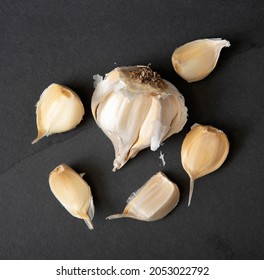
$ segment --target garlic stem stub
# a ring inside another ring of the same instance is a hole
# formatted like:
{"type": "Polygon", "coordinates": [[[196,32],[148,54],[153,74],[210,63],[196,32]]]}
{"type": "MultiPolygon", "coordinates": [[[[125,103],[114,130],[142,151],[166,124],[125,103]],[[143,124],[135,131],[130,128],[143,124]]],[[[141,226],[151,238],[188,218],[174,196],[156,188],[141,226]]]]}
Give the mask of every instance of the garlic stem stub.
{"type": "Polygon", "coordinates": [[[148,222],[155,221],[159,220],[163,218],[175,208],[178,203],[180,197],[180,193],[177,185],[168,179],[162,172],[158,172],[157,174],[153,176],[137,191],[132,194],[127,200],[127,204],[122,214],[115,214],[106,218],[110,220],[112,219],[123,218],[130,218],[148,222]]]}
{"type": "Polygon", "coordinates": [[[199,81],[203,79],[209,75],[214,69],[216,65],[223,47],[228,47],[231,45],[229,41],[218,38],[213,39],[202,39],[193,41],[186,44],[180,47],[175,50],[172,56],[172,64],[177,74],[179,75],[189,83],[199,81]]]}
{"type": "Polygon", "coordinates": [[[84,113],[84,108],[82,103],[79,97],[75,92],[68,88],[64,86],[57,84],[52,84],[47,88],[45,89],[41,95],[39,100],[36,106],[36,120],[38,132],[38,137],[31,143],[34,144],[44,137],[55,133],[59,133],[63,132],[68,131],[76,127],[81,121],[83,117],[84,113]]]}
{"type": "Polygon", "coordinates": [[[111,141],[114,147],[115,153],[114,167],[113,171],[119,169],[131,158],[135,157],[139,151],[148,147],[153,151],[157,150],[162,142],[172,135],[182,130],[187,120],[187,109],[185,105],[184,99],[175,86],[162,78],[148,66],[131,66],[129,67],[120,67],[116,68],[106,75],[104,79],[98,75],[94,75],[95,83],[95,90],[93,94],[91,105],[92,113],[97,124],[111,141]]]}
{"type": "Polygon", "coordinates": [[[75,217],[84,220],[87,225],[89,229],[93,229],[92,220],[94,216],[95,208],[94,209],[93,199],[90,187],[85,181],[82,177],[85,173],[79,174],[66,164],[64,163],[58,166],[50,173],[49,180],[50,189],[54,195],[70,214],[75,217]]]}
{"type": "Polygon", "coordinates": [[[229,142],[227,137],[225,133],[218,129],[211,126],[205,125],[196,124],[191,127],[191,131],[187,134],[182,144],[181,151],[181,159],[184,170],[187,172],[190,178],[190,188],[188,206],[190,205],[193,192],[194,185],[194,181],[199,178],[213,172],[219,168],[223,164],[226,159],[229,152],[229,142]]]}

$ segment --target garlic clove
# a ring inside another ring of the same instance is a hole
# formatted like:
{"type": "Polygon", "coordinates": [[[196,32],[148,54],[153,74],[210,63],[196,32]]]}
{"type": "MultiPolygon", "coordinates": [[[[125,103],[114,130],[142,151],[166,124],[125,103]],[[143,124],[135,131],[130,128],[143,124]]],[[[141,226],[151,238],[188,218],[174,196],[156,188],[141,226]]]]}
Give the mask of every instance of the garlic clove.
{"type": "Polygon", "coordinates": [[[163,172],[159,172],[153,176],[137,191],[130,196],[127,201],[127,204],[122,214],[115,214],[108,217],[106,219],[131,218],[149,222],[159,220],[163,218],[175,208],[178,203],[180,197],[180,193],[178,188],[176,184],[169,180],[163,172]]]}
{"type": "Polygon", "coordinates": [[[72,168],[65,164],[60,164],[50,173],[49,180],[50,189],[54,195],[70,214],[75,217],[84,220],[87,225],[89,229],[93,229],[92,220],[94,216],[95,209],[91,192],[89,185],[84,181],[82,177],[84,173],[80,175],[73,170],[72,168]]]}
{"type": "Polygon", "coordinates": [[[148,114],[144,122],[143,122],[140,130],[138,139],[132,147],[129,154],[129,158],[134,156],[141,150],[149,146],[152,151],[156,151],[159,147],[160,143],[175,133],[179,132],[182,128],[182,124],[186,122],[186,111],[181,108],[184,102],[181,95],[174,95],[167,99],[160,98],[152,98],[152,104],[148,114]],[[179,114],[175,114],[176,111],[179,114]]]}
{"type": "Polygon", "coordinates": [[[84,108],[82,103],[79,97],[75,92],[68,88],[64,86],[56,84],[51,84],[48,88],[43,91],[38,102],[36,106],[36,120],[37,124],[38,134],[37,138],[31,143],[34,144],[44,137],[55,133],[59,133],[67,131],[72,129],[76,127],[81,121],[83,117],[84,113],[84,108]]]}
{"type": "Polygon", "coordinates": [[[225,133],[218,129],[211,126],[208,126],[196,124],[192,126],[191,131],[190,131],[186,136],[182,144],[181,151],[181,159],[183,167],[188,174],[190,178],[190,190],[189,197],[188,206],[190,205],[193,192],[194,185],[194,181],[199,178],[213,172],[219,168],[224,162],[229,152],[229,142],[227,137],[225,133]]]}
{"type": "Polygon", "coordinates": [[[184,98],[172,84],[165,80],[161,79],[159,75],[147,66],[132,66],[130,67],[119,67],[108,73],[104,79],[98,75],[94,76],[96,87],[92,99],[91,107],[94,118],[96,122],[113,144],[115,152],[114,166],[113,171],[121,168],[129,159],[134,157],[142,149],[149,147],[153,150],[157,150],[161,142],[182,129],[187,120],[187,109],[184,104],[184,98]]]}
{"type": "Polygon", "coordinates": [[[214,69],[216,65],[223,47],[230,47],[230,42],[226,40],[222,40],[220,37],[215,39],[202,39],[193,41],[186,44],[180,47],[175,50],[172,56],[172,64],[177,74],[187,81],[190,82],[200,81],[209,75],[214,69]]]}
{"type": "Polygon", "coordinates": [[[131,147],[137,139],[140,128],[140,124],[142,123],[148,112],[148,109],[151,103],[151,99],[147,95],[142,95],[137,98],[134,98],[130,100],[125,99],[121,94],[117,99],[115,95],[111,95],[108,99],[101,112],[101,105],[98,111],[99,115],[98,120],[101,124],[101,128],[105,133],[111,140],[114,146],[115,154],[114,169],[118,169],[122,167],[126,162],[128,160],[127,155],[131,147]],[[115,133],[111,133],[111,131],[115,131],[115,133]],[[143,103],[146,106],[142,106],[143,103]],[[120,121],[115,121],[118,119],[120,121]]]}

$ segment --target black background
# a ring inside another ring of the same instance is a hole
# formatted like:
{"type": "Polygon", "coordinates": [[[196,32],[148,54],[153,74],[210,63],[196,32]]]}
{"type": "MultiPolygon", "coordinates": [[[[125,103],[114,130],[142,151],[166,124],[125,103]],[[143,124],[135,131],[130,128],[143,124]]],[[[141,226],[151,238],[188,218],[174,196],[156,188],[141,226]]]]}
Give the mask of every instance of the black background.
{"type": "Polygon", "coordinates": [[[263,152],[264,148],[263,111],[264,77],[263,26],[264,5],[262,1],[152,1],[69,1],[2,1],[0,8],[0,119],[1,125],[0,152],[0,258],[5,259],[259,259],[264,258],[264,221],[263,152]],[[168,139],[158,151],[152,152],[148,149],[140,152],[135,159],[129,161],[119,172],[111,172],[114,155],[112,144],[97,126],[92,118],[90,104],[93,88],[93,74],[104,74],[116,67],[150,63],[165,79],[173,83],[185,97],[189,118],[184,130],[168,139]],[[180,148],[184,137],[193,123],[210,124],[223,130],[229,137],[231,149],[227,160],[219,170],[196,181],[191,207],[187,207],[189,180],[180,163],[180,148]],[[36,137],[35,106],[42,91],[53,82],[68,86],[77,92],[83,101],[86,111],[84,119],[78,127],[72,131],[42,139],[39,143],[31,146],[31,141],[36,137]],[[121,212],[128,196],[160,169],[179,185],[182,200],[172,213],[161,221],[149,223],[128,219],[105,221],[108,215],[121,212]],[[92,188],[96,210],[94,221],[95,231],[89,231],[84,222],[71,216],[58,202],[49,189],[48,178],[50,171],[64,161],[79,172],[86,172],[85,178],[92,188]],[[189,84],[176,75],[171,64],[171,55],[175,48],[193,39],[220,37],[230,40],[232,47],[223,49],[218,65],[212,74],[203,81],[189,84]],[[165,155],[166,166],[162,168],[159,156],[160,149],[165,155]]]}

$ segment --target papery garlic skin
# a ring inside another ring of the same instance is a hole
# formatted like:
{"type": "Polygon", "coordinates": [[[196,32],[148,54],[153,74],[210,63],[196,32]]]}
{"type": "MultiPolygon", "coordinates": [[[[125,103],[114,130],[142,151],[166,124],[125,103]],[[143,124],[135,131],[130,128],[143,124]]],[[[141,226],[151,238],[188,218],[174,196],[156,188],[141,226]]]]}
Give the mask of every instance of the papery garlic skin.
{"type": "Polygon", "coordinates": [[[97,124],[111,141],[115,150],[114,171],[121,168],[129,159],[134,157],[141,150],[150,146],[151,150],[155,151],[159,148],[160,143],[172,135],[182,130],[187,120],[187,109],[184,103],[184,99],[175,86],[165,80],[161,79],[159,75],[151,70],[148,66],[132,66],[130,67],[118,67],[106,75],[103,80],[99,75],[94,76],[96,87],[92,99],[91,107],[94,118],[97,124]]]}
{"type": "Polygon", "coordinates": [[[36,106],[36,118],[38,133],[38,137],[31,143],[33,144],[37,142],[45,136],[48,136],[55,133],[59,133],[63,132],[68,131],[76,127],[81,121],[83,117],[84,113],[84,107],[79,97],[75,92],[68,88],[64,86],[57,84],[52,84],[47,88],[45,89],[41,95],[39,100],[36,106]]]}
{"type": "Polygon", "coordinates": [[[214,69],[216,65],[223,47],[230,47],[230,42],[226,40],[222,40],[220,37],[215,39],[202,39],[193,41],[186,44],[180,47],[175,50],[172,56],[172,64],[177,74],[190,83],[202,80],[210,74],[214,69]]]}
{"type": "Polygon", "coordinates": [[[162,172],[159,172],[153,176],[137,191],[130,196],[127,201],[127,204],[122,214],[115,214],[108,217],[106,219],[129,218],[150,222],[159,220],[163,218],[175,208],[178,203],[180,197],[180,193],[177,185],[168,179],[162,172]]]}
{"type": "Polygon", "coordinates": [[[181,151],[181,158],[182,164],[185,170],[188,174],[190,178],[190,190],[189,197],[188,206],[190,205],[193,192],[194,184],[194,180],[213,172],[219,168],[223,164],[226,159],[229,152],[229,142],[226,134],[222,131],[214,127],[210,126],[196,124],[192,126],[191,131],[190,131],[186,136],[182,144],[181,151]]]}
{"type": "Polygon", "coordinates": [[[89,185],[85,181],[82,177],[85,174],[80,174],[76,173],[73,169],[66,164],[60,164],[50,173],[49,180],[50,189],[54,195],[58,200],[72,216],[84,220],[87,225],[89,229],[93,229],[92,220],[94,216],[95,208],[94,209],[93,199],[89,185]]]}

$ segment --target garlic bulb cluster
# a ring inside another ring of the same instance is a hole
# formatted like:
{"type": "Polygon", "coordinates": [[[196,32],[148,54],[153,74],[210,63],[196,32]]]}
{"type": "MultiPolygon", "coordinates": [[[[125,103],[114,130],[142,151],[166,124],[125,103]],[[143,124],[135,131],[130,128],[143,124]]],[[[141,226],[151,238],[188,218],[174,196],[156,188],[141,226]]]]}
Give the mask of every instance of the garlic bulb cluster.
{"type": "Polygon", "coordinates": [[[89,229],[93,229],[92,220],[94,216],[95,208],[94,209],[93,199],[89,185],[84,181],[82,177],[85,174],[79,174],[75,172],[72,168],[65,164],[59,164],[50,174],[49,178],[49,182],[51,190],[54,195],[70,214],[75,217],[84,220],[87,225],[89,229]]]}
{"type": "Polygon", "coordinates": [[[84,113],[84,108],[82,103],[79,97],[75,92],[68,88],[64,86],[56,84],[51,84],[41,95],[39,100],[36,106],[36,119],[38,132],[38,136],[31,144],[38,142],[42,137],[51,135],[51,134],[64,132],[72,129],[76,127],[81,121],[83,117],[84,113]]]}
{"type": "Polygon", "coordinates": [[[177,74],[187,81],[190,82],[200,81],[209,75],[214,69],[216,65],[221,51],[223,47],[229,47],[231,42],[217,38],[215,39],[206,39],[196,40],[188,43],[180,47],[175,50],[172,56],[172,64],[177,74]]]}
{"type": "Polygon", "coordinates": [[[178,203],[180,197],[180,193],[178,188],[176,184],[171,181],[163,173],[159,172],[153,176],[137,191],[130,196],[127,201],[127,204],[122,214],[115,214],[106,218],[108,219],[127,218],[131,218],[144,221],[155,221],[163,218],[175,208],[178,203]]]}
{"type": "Polygon", "coordinates": [[[113,144],[115,152],[114,166],[113,171],[119,169],[131,158],[135,157],[139,151],[150,146],[152,151],[158,150],[160,143],[172,135],[182,130],[187,120],[187,109],[185,106],[184,99],[175,86],[165,80],[161,79],[160,75],[153,71],[147,66],[133,66],[129,67],[118,67],[106,75],[104,79],[98,75],[96,76],[95,89],[92,99],[91,109],[96,122],[113,144]]]}
{"type": "Polygon", "coordinates": [[[181,159],[183,167],[188,174],[190,178],[190,188],[188,206],[190,205],[193,192],[194,184],[194,180],[201,177],[213,172],[219,168],[224,162],[229,152],[229,142],[227,137],[225,133],[218,129],[211,126],[207,126],[196,124],[192,126],[191,131],[186,135],[186,136],[183,142],[181,150],[181,159]]]}

